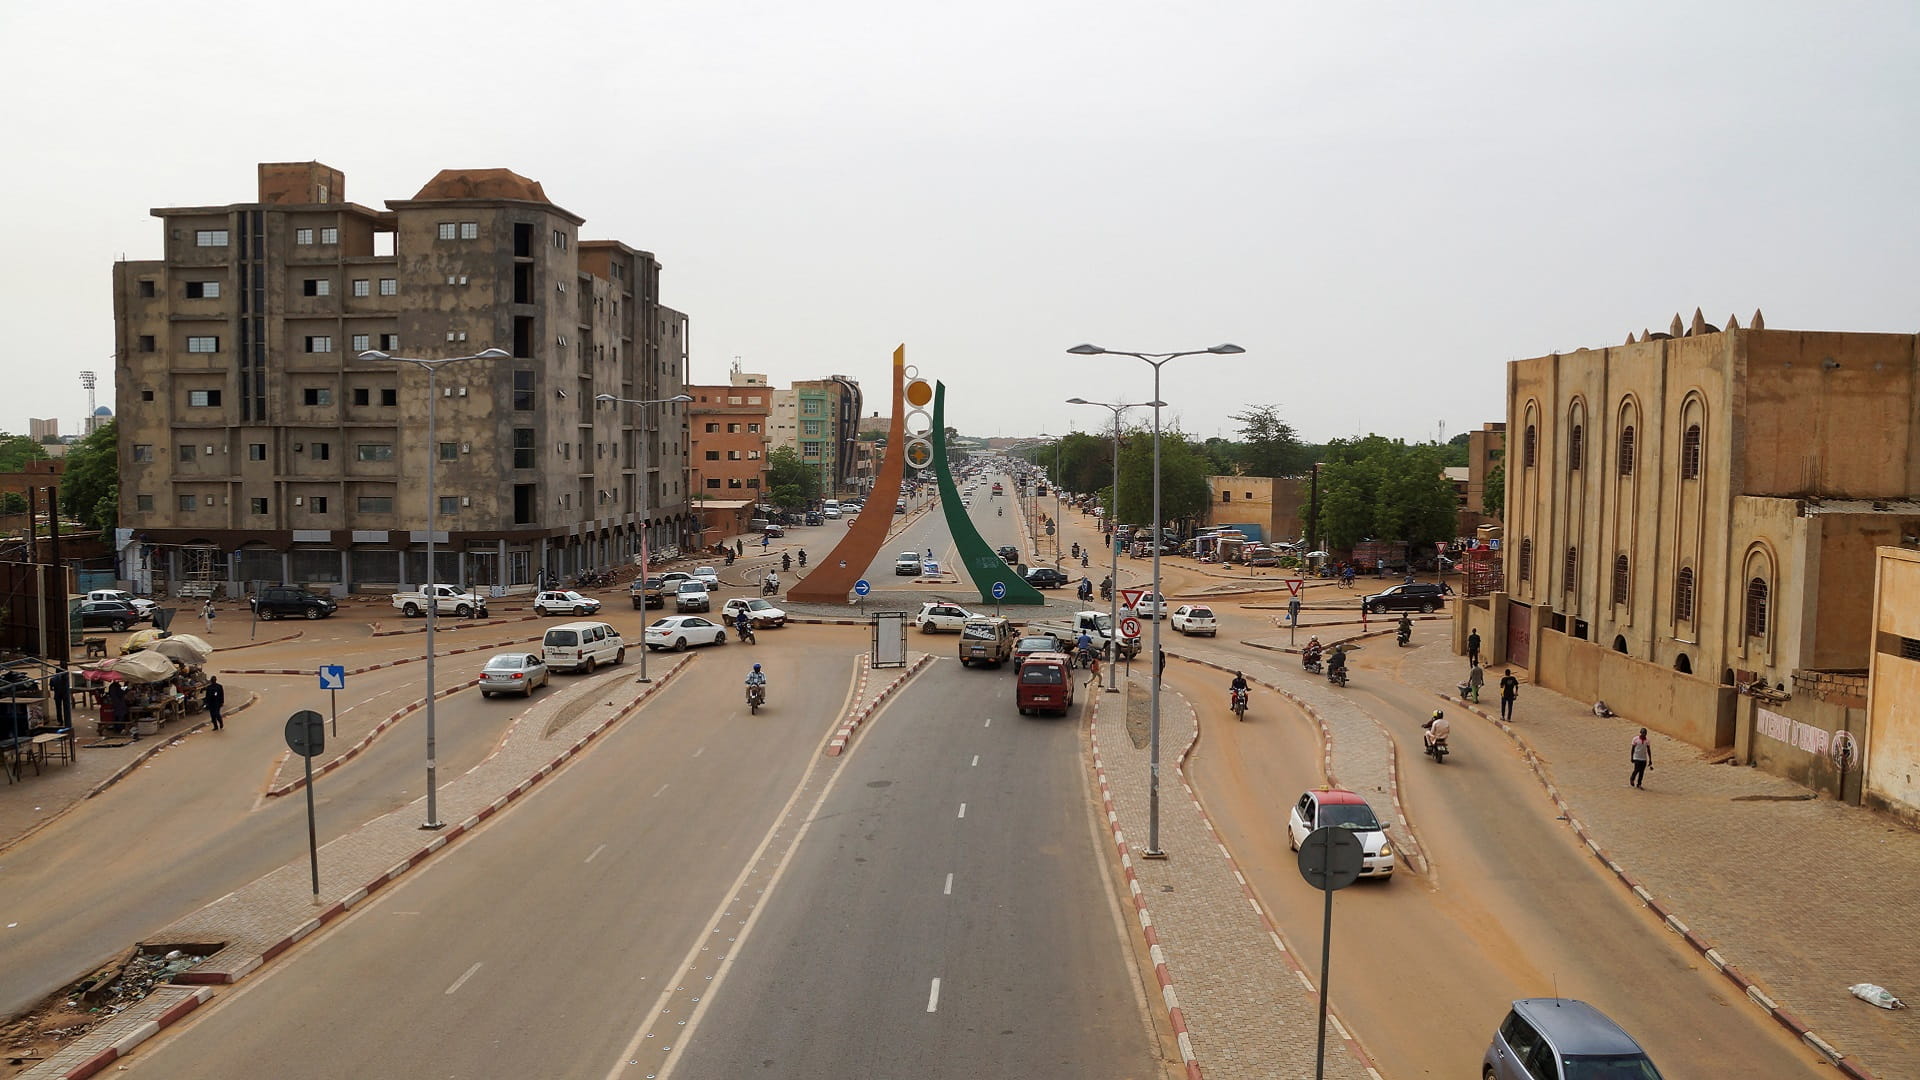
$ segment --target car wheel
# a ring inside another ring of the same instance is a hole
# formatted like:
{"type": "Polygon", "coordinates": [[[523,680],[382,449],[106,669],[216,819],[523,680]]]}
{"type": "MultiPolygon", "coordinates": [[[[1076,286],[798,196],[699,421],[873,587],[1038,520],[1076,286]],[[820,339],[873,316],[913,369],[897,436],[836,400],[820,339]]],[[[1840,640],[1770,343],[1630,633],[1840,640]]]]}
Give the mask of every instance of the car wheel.
{"type": "Polygon", "coordinates": [[[403,608],[403,615],[410,617],[415,617],[421,614],[420,606],[412,602],[407,602],[403,608]]]}
{"type": "Polygon", "coordinates": [[[684,636],[676,639],[672,649],[677,652],[683,652],[687,647],[687,641],[684,636]]]}
{"type": "Polygon", "coordinates": [[[529,680],[523,692],[523,696],[529,699],[533,696],[535,686],[533,682],[529,680]]]}
{"type": "Polygon", "coordinates": [[[624,662],[625,652],[624,646],[616,651],[616,657],[614,663],[617,665],[624,662]]]}
{"type": "Polygon", "coordinates": [[[712,643],[715,645],[724,645],[726,642],[726,636],[724,632],[717,632],[712,643]]]}
{"type": "Polygon", "coordinates": [[[319,608],[308,608],[305,612],[305,617],[309,620],[316,620],[324,616],[324,611],[319,608]]]}
{"type": "Polygon", "coordinates": [[[970,657],[961,657],[960,660],[964,668],[970,667],[972,662],[970,657]]]}
{"type": "Polygon", "coordinates": [[[923,621],[919,627],[922,633],[933,633],[931,621],[923,621]]]}
{"type": "Polygon", "coordinates": [[[573,613],[577,616],[583,616],[590,613],[590,609],[584,606],[577,606],[573,609],[573,613]]]}
{"type": "Polygon", "coordinates": [[[1423,601],[1420,608],[1421,613],[1428,614],[1435,610],[1435,604],[1431,601],[1423,601]]]}
{"type": "Polygon", "coordinates": [[[456,605],[455,613],[458,618],[464,619],[470,617],[472,610],[468,605],[464,604],[456,605]]]}
{"type": "Polygon", "coordinates": [[[128,623],[124,620],[115,620],[111,625],[112,629],[117,632],[125,632],[128,627],[128,623]]]}
{"type": "Polygon", "coordinates": [[[482,699],[489,699],[493,696],[491,691],[482,689],[481,693],[482,699]]]}
{"type": "Polygon", "coordinates": [[[584,665],[586,673],[590,675],[596,671],[597,665],[597,658],[589,656],[584,665]]]}

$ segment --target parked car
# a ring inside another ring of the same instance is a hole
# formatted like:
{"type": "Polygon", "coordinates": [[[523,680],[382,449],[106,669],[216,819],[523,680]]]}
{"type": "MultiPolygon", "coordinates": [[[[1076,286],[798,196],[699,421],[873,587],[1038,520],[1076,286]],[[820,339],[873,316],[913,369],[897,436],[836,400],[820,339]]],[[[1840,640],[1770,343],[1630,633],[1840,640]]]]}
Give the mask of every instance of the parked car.
{"type": "Polygon", "coordinates": [[[710,597],[706,586],[695,578],[679,582],[676,591],[676,612],[683,613],[697,611],[704,612],[710,610],[710,597]]]}
{"type": "Polygon", "coordinates": [[[583,670],[590,674],[601,664],[620,664],[624,659],[624,640],[615,628],[608,623],[597,621],[577,621],[553,626],[544,634],[542,656],[550,670],[583,670]]]}
{"type": "Polygon", "coordinates": [[[915,617],[914,622],[922,632],[960,632],[967,619],[974,617],[972,613],[956,604],[940,602],[926,602],[915,617]]]}
{"type": "Polygon", "coordinates": [[[746,611],[751,624],[755,629],[783,627],[787,619],[787,613],[766,600],[758,597],[748,598],[735,598],[727,600],[723,606],[722,620],[726,626],[733,626],[740,611],[746,611]]]}
{"type": "Polygon", "coordinates": [[[129,604],[139,612],[143,618],[150,618],[158,605],[153,600],[136,596],[124,590],[112,589],[99,589],[88,592],[85,596],[86,601],[100,601],[111,600],[129,604]]]}
{"type": "Polygon", "coordinates": [[[270,586],[263,589],[248,601],[261,620],[283,617],[302,617],[311,620],[327,617],[337,611],[337,604],[332,598],[318,595],[293,586],[270,586]]]}
{"type": "Polygon", "coordinates": [[[1451,587],[1443,583],[1416,583],[1393,586],[1379,593],[1363,596],[1361,603],[1366,611],[1376,613],[1390,611],[1418,611],[1422,613],[1429,613],[1441,607],[1447,598],[1453,595],[1451,587]]]}
{"type": "Polygon", "coordinates": [[[919,550],[901,552],[897,555],[894,571],[897,576],[916,576],[922,573],[922,559],[919,550]]]}
{"type": "Polygon", "coordinates": [[[538,655],[527,653],[502,653],[491,657],[482,668],[479,685],[482,698],[489,698],[496,693],[516,693],[529,698],[535,689],[550,684],[550,672],[544,660],[538,655]]]}
{"type": "Polygon", "coordinates": [[[997,548],[996,552],[1007,564],[1012,565],[1018,563],[1020,556],[1020,550],[1014,545],[1004,545],[997,548]]]}
{"type": "Polygon", "coordinates": [[[143,620],[143,616],[132,604],[118,600],[87,600],[80,604],[80,615],[83,628],[107,627],[117,632],[126,630],[133,624],[143,620]]]}
{"type": "Polygon", "coordinates": [[[1583,1080],[1589,1078],[1632,1080],[1661,1080],[1661,1074],[1635,1040],[1594,1006],[1576,999],[1542,998],[1514,1000],[1483,1057],[1483,1076],[1489,1080],[1583,1080]]]}
{"type": "Polygon", "coordinates": [[[699,566],[693,572],[693,577],[706,587],[710,591],[716,591],[721,587],[716,568],[709,566],[699,566]]]}
{"type": "Polygon", "coordinates": [[[645,628],[643,640],[647,648],[655,650],[670,649],[681,652],[690,645],[723,645],[726,641],[725,627],[700,616],[676,615],[660,619],[645,628]]]}
{"type": "Polygon", "coordinates": [[[1384,832],[1388,825],[1379,821],[1363,798],[1349,790],[1337,788],[1320,788],[1305,792],[1290,810],[1288,827],[1290,847],[1297,851],[1315,829],[1323,827],[1339,827],[1351,830],[1362,843],[1363,857],[1361,877],[1388,877],[1394,870],[1393,850],[1384,832]]]}
{"type": "Polygon", "coordinates": [[[663,579],[657,575],[635,580],[631,587],[632,602],[636,610],[664,607],[666,587],[663,579]]]}
{"type": "Polygon", "coordinates": [[[1273,567],[1279,565],[1279,554],[1274,548],[1261,546],[1248,549],[1246,555],[1246,564],[1251,567],[1273,567]]]}
{"type": "Polygon", "coordinates": [[[587,597],[573,591],[550,591],[538,592],[533,603],[536,614],[543,616],[554,614],[569,614],[577,616],[597,614],[602,605],[599,600],[587,597]]]}
{"type": "Polygon", "coordinates": [[[838,519],[842,517],[842,509],[835,507],[829,507],[820,512],[823,519],[838,519]]]}
{"type": "Polygon", "coordinates": [[[1056,588],[1062,587],[1073,581],[1070,576],[1057,569],[1050,567],[1038,567],[1028,571],[1025,576],[1025,580],[1037,589],[1056,588]]]}
{"type": "Polygon", "coordinates": [[[1212,609],[1203,605],[1182,605],[1174,610],[1170,618],[1170,625],[1178,632],[1188,635],[1205,635],[1211,637],[1217,635],[1217,621],[1212,609]]]}

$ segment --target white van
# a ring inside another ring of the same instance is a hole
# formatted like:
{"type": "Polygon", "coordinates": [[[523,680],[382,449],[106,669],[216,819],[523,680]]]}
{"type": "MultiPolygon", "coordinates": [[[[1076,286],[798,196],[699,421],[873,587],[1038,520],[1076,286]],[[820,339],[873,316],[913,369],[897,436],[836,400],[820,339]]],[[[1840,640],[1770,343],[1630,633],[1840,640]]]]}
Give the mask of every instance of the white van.
{"type": "Polygon", "coordinates": [[[608,623],[597,621],[578,621],[558,625],[547,630],[543,643],[543,658],[550,671],[585,671],[591,674],[599,664],[620,664],[624,659],[624,641],[617,630],[608,623]]]}
{"type": "Polygon", "coordinates": [[[838,500],[828,499],[823,502],[823,511],[835,511],[837,517],[837,512],[841,510],[841,504],[838,500]]]}

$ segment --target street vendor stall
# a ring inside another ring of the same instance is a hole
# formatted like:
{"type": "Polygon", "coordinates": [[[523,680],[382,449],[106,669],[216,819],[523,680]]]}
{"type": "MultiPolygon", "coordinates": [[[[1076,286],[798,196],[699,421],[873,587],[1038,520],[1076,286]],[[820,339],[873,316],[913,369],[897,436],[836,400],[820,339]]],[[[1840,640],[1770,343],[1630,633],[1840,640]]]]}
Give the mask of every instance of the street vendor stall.
{"type": "Polygon", "coordinates": [[[98,734],[155,734],[161,724],[184,713],[186,696],[179,684],[180,669],[174,661],[157,652],[145,650],[81,669],[82,678],[91,685],[99,711],[98,734]]]}

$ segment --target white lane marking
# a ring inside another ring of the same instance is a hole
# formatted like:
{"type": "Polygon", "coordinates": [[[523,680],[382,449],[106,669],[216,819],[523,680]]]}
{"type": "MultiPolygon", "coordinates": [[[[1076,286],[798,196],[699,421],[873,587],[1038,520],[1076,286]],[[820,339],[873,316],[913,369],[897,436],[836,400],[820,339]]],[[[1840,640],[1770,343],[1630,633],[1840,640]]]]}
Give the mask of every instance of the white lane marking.
{"type": "Polygon", "coordinates": [[[452,995],[481,968],[482,962],[475,962],[470,968],[445,991],[445,995],[452,995]]]}
{"type": "Polygon", "coordinates": [[[961,803],[959,807],[958,817],[962,819],[965,817],[967,805],[966,803],[961,803]]]}
{"type": "Polygon", "coordinates": [[[985,720],[983,727],[990,727],[991,723],[991,719],[990,717],[985,720]]]}
{"type": "Polygon", "coordinates": [[[598,854],[605,850],[607,845],[603,843],[596,848],[584,861],[584,863],[591,863],[598,854]]]}
{"type": "Polygon", "coordinates": [[[977,767],[979,760],[979,756],[974,754],[970,767],[977,767]]]}
{"type": "Polygon", "coordinates": [[[943,895],[951,895],[952,891],[954,874],[950,873],[946,876],[943,895]]]}
{"type": "Polygon", "coordinates": [[[932,979],[931,984],[930,994],[926,1011],[930,1013],[936,1012],[938,1003],[940,984],[940,979],[936,977],[932,979]]]}
{"type": "Polygon", "coordinates": [[[653,798],[659,797],[670,786],[667,784],[662,784],[653,794],[653,798]]]}
{"type": "Polygon", "coordinates": [[[700,757],[704,752],[705,747],[703,746],[696,749],[692,756],[696,758],[700,757]]]}

